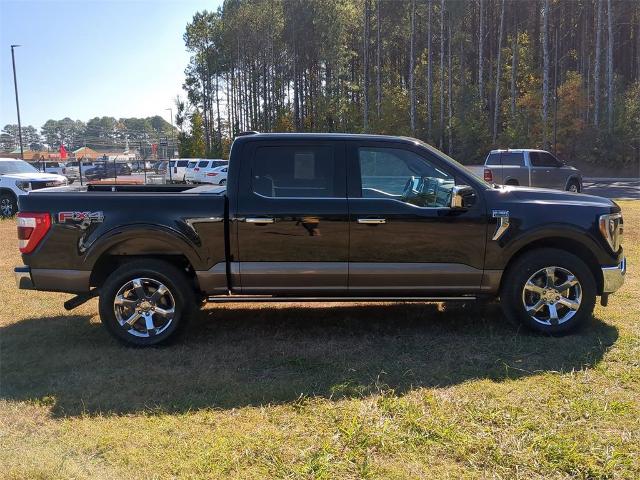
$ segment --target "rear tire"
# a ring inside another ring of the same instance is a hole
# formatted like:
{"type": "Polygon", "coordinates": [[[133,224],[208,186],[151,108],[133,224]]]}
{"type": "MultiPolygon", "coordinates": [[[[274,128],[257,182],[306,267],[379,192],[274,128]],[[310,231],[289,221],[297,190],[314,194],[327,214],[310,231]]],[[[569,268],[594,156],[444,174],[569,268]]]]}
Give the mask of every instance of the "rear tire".
{"type": "Polygon", "coordinates": [[[106,328],[116,339],[129,346],[142,347],[166,344],[176,339],[185,327],[189,319],[198,308],[194,290],[186,274],[168,262],[151,259],[133,260],[117,269],[107,278],[101,289],[99,304],[100,319],[106,328]]]}
{"type": "Polygon", "coordinates": [[[549,248],[542,248],[529,251],[516,260],[508,269],[502,282],[501,297],[502,309],[507,318],[532,330],[548,334],[565,334],[580,328],[591,319],[596,299],[596,284],[592,272],[582,259],[566,251],[549,248]]]}
{"type": "Polygon", "coordinates": [[[14,216],[18,212],[17,199],[13,193],[7,192],[2,192],[0,195],[0,218],[9,218],[14,216]]]}

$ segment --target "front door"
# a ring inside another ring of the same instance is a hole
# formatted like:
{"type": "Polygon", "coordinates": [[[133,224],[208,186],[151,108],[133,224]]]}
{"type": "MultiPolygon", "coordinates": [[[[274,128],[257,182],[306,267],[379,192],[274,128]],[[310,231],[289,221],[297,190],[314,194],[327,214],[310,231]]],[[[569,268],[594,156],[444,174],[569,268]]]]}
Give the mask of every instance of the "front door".
{"type": "Polygon", "coordinates": [[[347,292],[348,248],[349,237],[346,192],[346,171],[343,143],[333,141],[287,142],[286,145],[261,141],[250,143],[246,158],[252,160],[242,165],[236,216],[240,287],[241,293],[300,294],[308,295],[338,294],[347,292]]]}
{"type": "Polygon", "coordinates": [[[529,153],[531,165],[532,186],[540,188],[547,188],[564,190],[566,179],[561,168],[562,164],[550,153],[542,151],[533,151],[529,153]]]}
{"type": "Polygon", "coordinates": [[[487,222],[480,195],[476,192],[474,205],[464,210],[450,209],[451,192],[454,185],[464,183],[438,156],[424,147],[372,142],[362,143],[350,142],[347,152],[349,159],[349,204],[350,236],[349,259],[349,290],[352,294],[407,295],[453,294],[480,290],[482,281],[487,222]]]}

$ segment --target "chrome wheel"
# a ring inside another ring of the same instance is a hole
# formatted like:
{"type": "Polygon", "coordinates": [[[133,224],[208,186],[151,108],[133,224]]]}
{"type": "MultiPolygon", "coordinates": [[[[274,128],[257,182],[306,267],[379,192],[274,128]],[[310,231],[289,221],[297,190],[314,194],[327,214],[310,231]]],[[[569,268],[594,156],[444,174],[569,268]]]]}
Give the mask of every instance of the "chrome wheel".
{"type": "Polygon", "coordinates": [[[4,217],[10,217],[14,215],[14,207],[13,203],[11,199],[7,197],[0,199],[0,215],[4,217]]]}
{"type": "Polygon", "coordinates": [[[580,307],[582,299],[582,287],[576,276],[564,267],[550,266],[539,270],[529,277],[522,290],[522,300],[525,310],[533,320],[543,325],[559,325],[571,319],[577,312],[580,307]]]}
{"type": "Polygon", "coordinates": [[[137,337],[153,337],[162,333],[172,324],[175,314],[175,302],[171,291],[163,284],[156,280],[148,278],[135,278],[122,285],[115,296],[113,304],[115,316],[120,326],[130,334],[137,337]]]}

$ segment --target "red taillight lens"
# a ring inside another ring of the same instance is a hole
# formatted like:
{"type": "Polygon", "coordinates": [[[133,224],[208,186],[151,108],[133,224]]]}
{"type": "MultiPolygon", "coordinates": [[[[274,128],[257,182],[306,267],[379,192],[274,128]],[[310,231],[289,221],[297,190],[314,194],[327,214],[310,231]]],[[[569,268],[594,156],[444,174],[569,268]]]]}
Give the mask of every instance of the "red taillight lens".
{"type": "Polygon", "coordinates": [[[492,170],[485,168],[484,171],[484,180],[487,182],[493,182],[492,170]]]}
{"type": "Polygon", "coordinates": [[[212,173],[207,173],[206,176],[210,176],[211,177],[219,175],[217,174],[219,173],[215,173],[211,172],[212,173]]]}
{"type": "Polygon", "coordinates": [[[19,245],[20,252],[26,254],[31,253],[37,246],[44,237],[50,228],[51,224],[51,219],[49,213],[38,213],[20,212],[17,217],[17,221],[19,245]]]}

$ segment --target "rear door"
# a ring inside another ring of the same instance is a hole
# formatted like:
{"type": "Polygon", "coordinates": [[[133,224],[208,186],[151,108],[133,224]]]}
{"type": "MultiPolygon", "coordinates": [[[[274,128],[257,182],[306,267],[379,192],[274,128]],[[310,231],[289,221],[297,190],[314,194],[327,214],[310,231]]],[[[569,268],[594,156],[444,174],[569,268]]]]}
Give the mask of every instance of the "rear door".
{"type": "Polygon", "coordinates": [[[529,186],[530,182],[529,173],[529,169],[525,167],[524,152],[519,152],[505,151],[500,154],[500,159],[502,167],[503,176],[503,180],[502,184],[516,184],[522,186],[529,186]]]}
{"type": "MultiPolygon", "coordinates": [[[[349,237],[346,192],[346,170],[344,158],[344,143],[335,141],[320,140],[278,142],[262,141],[249,143],[246,148],[239,181],[236,215],[238,255],[238,267],[242,293],[295,294],[300,292],[317,295],[343,293],[347,292],[348,252],[349,237]]],[[[232,273],[236,266],[232,263],[232,273]]]]}

